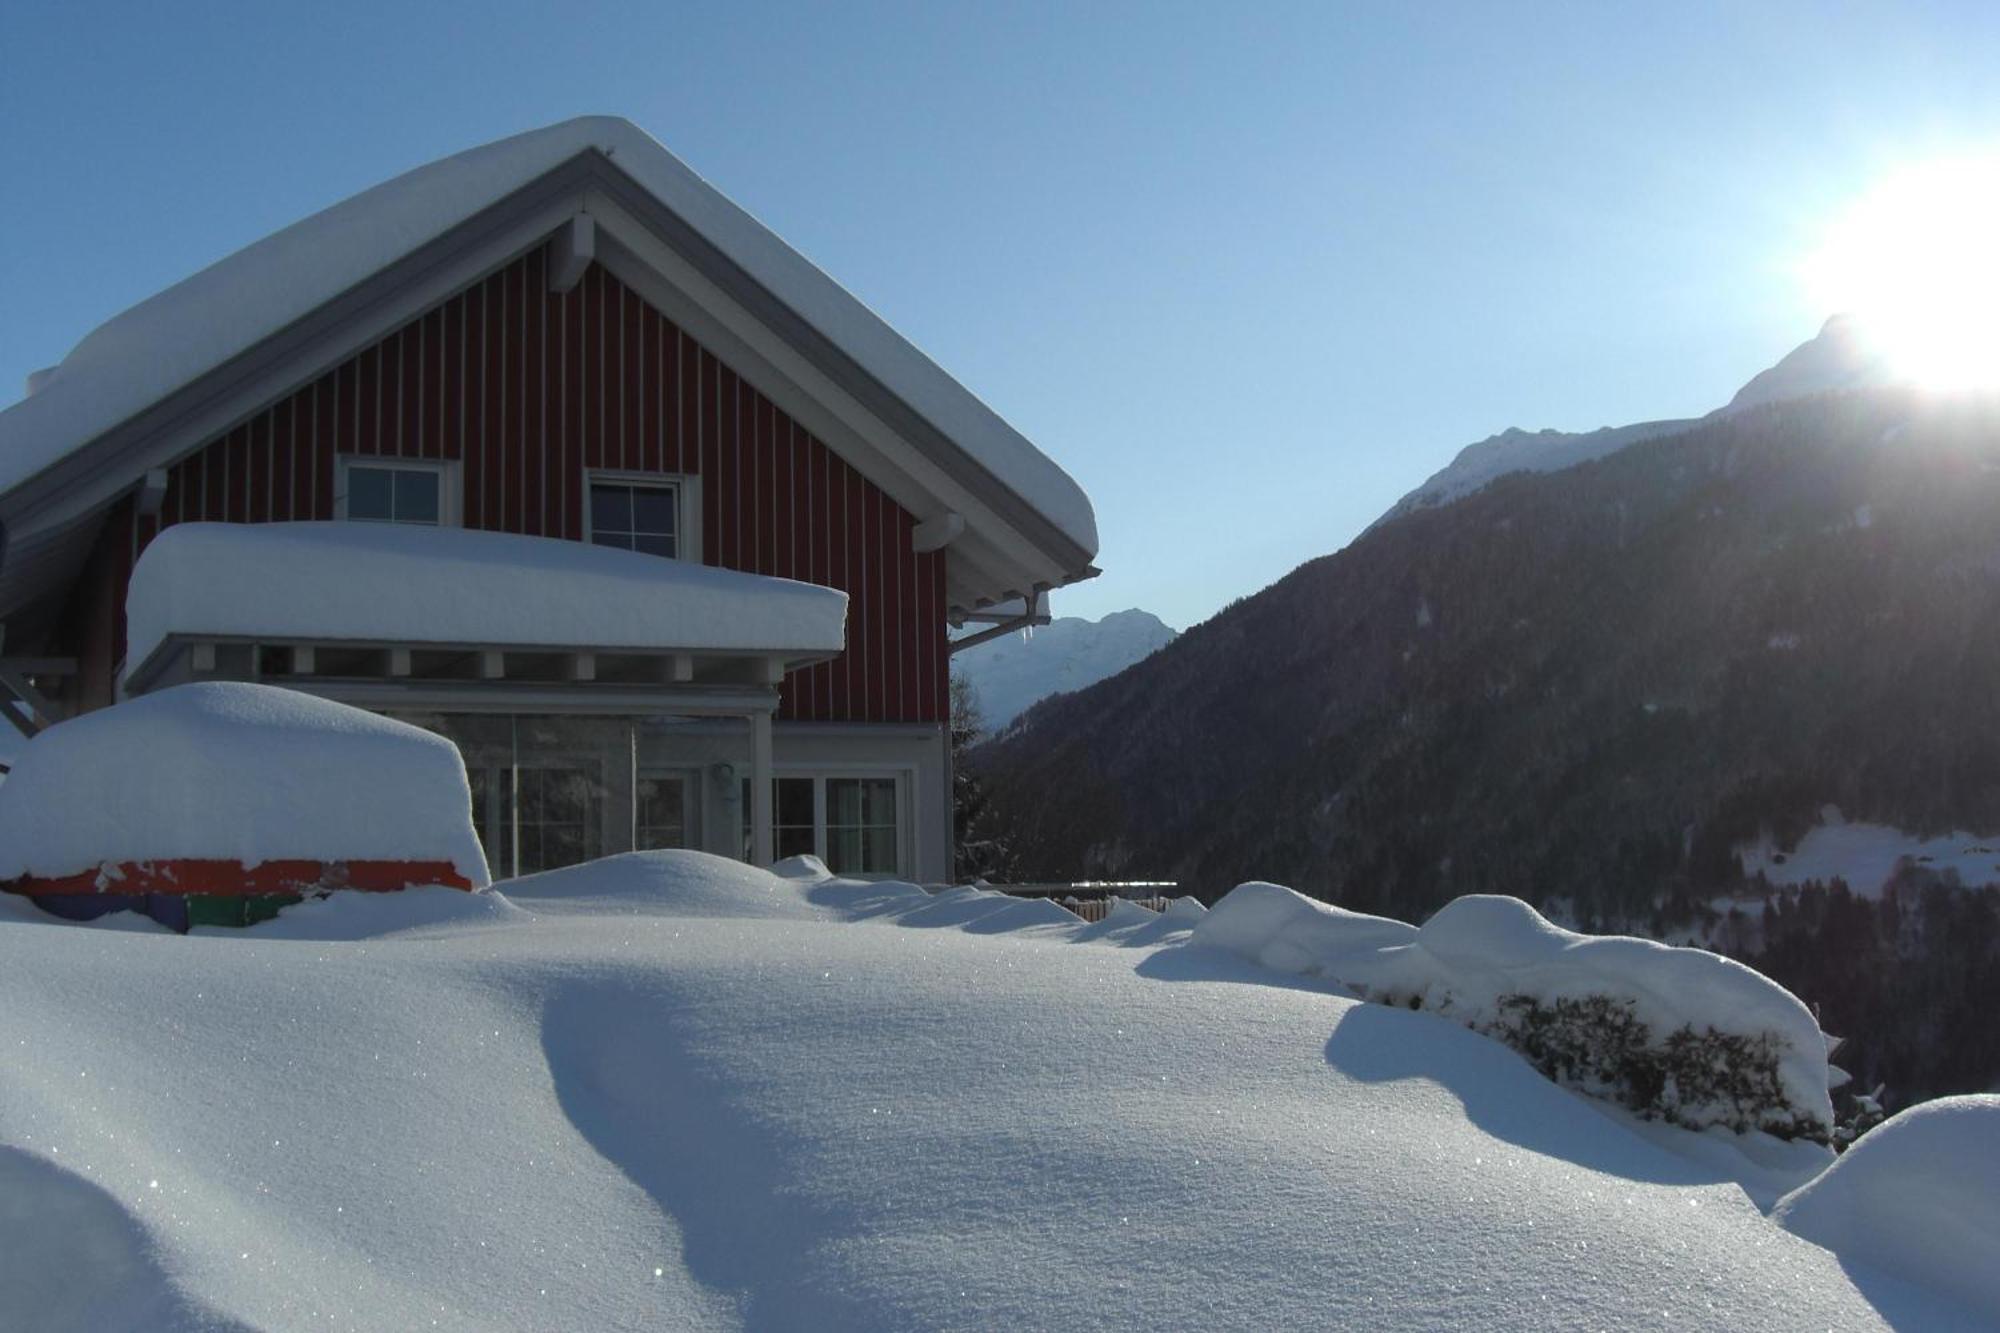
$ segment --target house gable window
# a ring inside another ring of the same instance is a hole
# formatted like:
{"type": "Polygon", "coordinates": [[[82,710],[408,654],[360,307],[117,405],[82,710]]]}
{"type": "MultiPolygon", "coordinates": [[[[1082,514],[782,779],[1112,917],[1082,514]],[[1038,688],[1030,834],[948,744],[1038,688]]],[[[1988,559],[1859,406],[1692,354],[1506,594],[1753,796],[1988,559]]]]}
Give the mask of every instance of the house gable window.
{"type": "Polygon", "coordinates": [[[600,471],[586,473],[585,538],[590,543],[665,557],[698,561],[701,557],[700,546],[698,481],[695,477],[600,471]]]}
{"type": "Polygon", "coordinates": [[[457,465],[447,462],[342,456],[337,461],[335,515],[341,520],[395,523],[426,526],[458,526],[457,465]]]}

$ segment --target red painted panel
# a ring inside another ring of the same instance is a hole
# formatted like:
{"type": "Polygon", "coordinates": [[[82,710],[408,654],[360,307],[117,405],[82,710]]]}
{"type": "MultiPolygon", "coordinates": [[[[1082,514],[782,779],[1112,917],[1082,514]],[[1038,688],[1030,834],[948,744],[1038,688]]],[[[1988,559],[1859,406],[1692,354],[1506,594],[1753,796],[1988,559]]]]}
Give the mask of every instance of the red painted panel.
{"type": "MultiPolygon", "coordinates": [[[[582,537],[587,467],[700,477],[705,562],[840,587],[850,595],[848,652],[787,679],[781,718],[942,721],[948,706],[942,554],[916,555],[909,549],[915,519],[702,345],[595,264],[569,294],[547,293],[545,255],[538,251],[473,285],[172,466],[159,525],[202,520],[262,521],[333,517],[337,456],[376,453],[458,461],[466,526],[582,537]]],[[[125,568],[159,526],[128,513],[106,529],[107,569],[116,575],[116,607],[122,609],[125,568]]]]}
{"type": "Polygon", "coordinates": [[[421,319],[398,334],[398,353],[396,369],[396,454],[405,457],[425,457],[422,364],[423,355],[424,325],[421,319]]]}
{"type": "Polygon", "coordinates": [[[449,861],[364,859],[345,861],[294,859],[269,860],[250,866],[233,859],[175,858],[98,867],[69,876],[22,876],[0,882],[0,890],[32,897],[105,893],[114,895],[177,894],[262,895],[349,889],[376,892],[398,891],[414,886],[439,886],[470,890],[472,886],[449,861]]]}

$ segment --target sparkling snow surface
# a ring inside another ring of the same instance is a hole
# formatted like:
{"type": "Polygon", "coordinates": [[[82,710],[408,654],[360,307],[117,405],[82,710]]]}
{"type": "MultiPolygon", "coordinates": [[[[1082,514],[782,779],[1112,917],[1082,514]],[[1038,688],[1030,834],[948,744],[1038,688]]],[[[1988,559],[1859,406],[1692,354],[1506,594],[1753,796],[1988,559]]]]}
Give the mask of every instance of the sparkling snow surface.
{"type": "Polygon", "coordinates": [[[223,858],[254,865],[272,859],[447,861],[474,887],[488,883],[488,868],[471,822],[469,791],[462,760],[451,742],[407,724],[286,689],[250,683],[212,682],[177,686],[77,717],[45,730],[21,747],[8,782],[0,785],[0,877],[74,875],[102,865],[176,858],[223,858]]]}
{"type": "Polygon", "coordinates": [[[1432,1016],[1355,1003],[1186,940],[1197,911],[1089,928],[997,894],[827,882],[801,862],[775,876],[697,854],[654,852],[516,882],[488,895],[399,894],[417,925],[398,931],[382,902],[335,898],[250,932],[167,933],[47,923],[0,908],[0,1288],[44,1327],[184,1327],[208,1318],[263,1327],[622,1328],[1834,1328],[1974,1326],[1962,1311],[1777,1228],[1716,1172],[1643,1140],[1484,1039],[1432,1016]]]}
{"type": "Polygon", "coordinates": [[[379,523],[298,522],[255,524],[191,523],[169,527],[151,542],[138,561],[127,595],[129,663],[135,670],[170,633],[332,640],[617,649],[837,652],[845,646],[846,593],[825,587],[578,542],[477,530],[379,523]]]}

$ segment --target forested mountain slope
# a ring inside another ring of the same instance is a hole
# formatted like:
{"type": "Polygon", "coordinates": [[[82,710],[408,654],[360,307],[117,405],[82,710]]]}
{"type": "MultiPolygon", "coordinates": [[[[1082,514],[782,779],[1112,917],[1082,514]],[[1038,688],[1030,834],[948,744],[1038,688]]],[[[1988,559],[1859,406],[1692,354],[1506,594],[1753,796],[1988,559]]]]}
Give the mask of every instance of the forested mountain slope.
{"type": "Polygon", "coordinates": [[[1699,916],[1717,893],[1747,891],[1734,848],[1768,830],[1787,847],[1832,803],[1852,818],[1918,831],[2000,832],[2000,407],[1936,404],[1902,391],[1870,390],[1753,408],[1558,473],[1510,476],[1451,505],[1408,513],[1229,608],[1132,669],[1091,689],[1050,700],[974,757],[1029,878],[1166,878],[1208,897],[1248,878],[1272,879],[1350,907],[1416,920],[1461,893],[1505,893],[1550,906],[1586,927],[1662,932],[1699,916]]]}

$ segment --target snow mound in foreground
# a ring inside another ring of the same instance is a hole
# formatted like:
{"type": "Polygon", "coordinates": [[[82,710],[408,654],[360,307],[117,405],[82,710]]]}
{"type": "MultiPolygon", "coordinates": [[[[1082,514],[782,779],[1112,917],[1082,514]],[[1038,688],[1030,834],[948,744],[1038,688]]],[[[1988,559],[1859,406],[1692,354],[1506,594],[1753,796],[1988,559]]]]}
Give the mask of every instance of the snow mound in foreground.
{"type": "Polygon", "coordinates": [[[1557,1081],[1693,1129],[1714,1125],[1823,1139],[1832,1127],[1825,1039],[1805,1004],[1760,973],[1714,954],[1626,937],[1591,937],[1559,928],[1518,899],[1483,895],[1461,897],[1420,927],[1318,903],[1279,885],[1249,882],[1226,895],[1195,929],[1195,942],[1229,950],[1277,971],[1328,977],[1372,1000],[1432,1010],[1511,1044],[1557,1081]]]}
{"type": "Polygon", "coordinates": [[[2000,1095],[1950,1097],[1910,1107],[1866,1133],[1826,1172],[1780,1200],[1772,1216],[1785,1227],[1848,1258],[1900,1278],[1947,1292],[2000,1324],[2000,1148],[2000,1095]]]}
{"type": "Polygon", "coordinates": [[[177,686],[58,724],[28,741],[0,793],[0,878],[72,876],[104,865],[186,858],[238,860],[247,866],[283,859],[446,861],[474,888],[489,883],[487,866],[471,821],[469,788],[460,755],[449,741],[407,724],[291,690],[249,683],[213,682],[177,686]]]}
{"type": "Polygon", "coordinates": [[[500,886],[499,894],[348,895],[229,939],[0,919],[0,1320],[53,1329],[257,1327],[814,1329],[1181,1328],[1774,1329],[1974,1326],[1939,1296],[1844,1266],[1824,1249],[1774,1226],[1734,1187],[1547,1083],[1506,1050],[1455,1025],[1289,983],[1216,949],[1075,947],[1093,928],[1032,925],[993,937],[998,895],[845,882],[798,863],[783,877],[687,853],[632,856],[500,886]],[[466,914],[418,929],[307,943],[282,934],[293,921],[355,919],[359,908],[414,922],[433,902],[494,905],[498,928],[465,928],[466,914]]]}
{"type": "Polygon", "coordinates": [[[825,915],[812,907],[793,883],[739,861],[699,851],[663,850],[619,854],[583,864],[504,881],[501,889],[511,901],[534,912],[580,910],[601,914],[666,915],[711,918],[748,918],[809,919],[825,915]]]}

